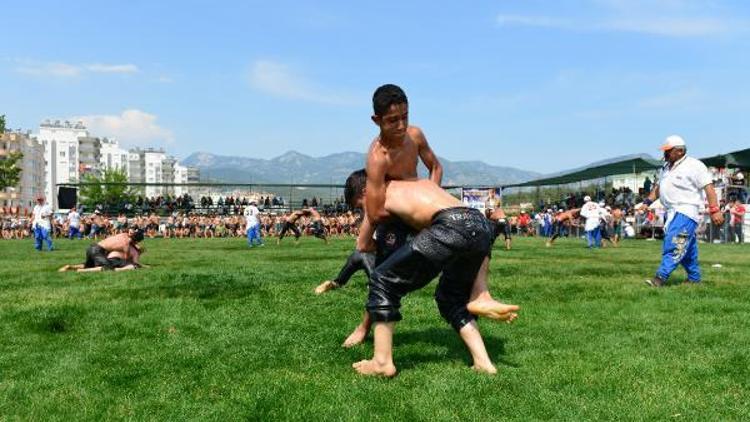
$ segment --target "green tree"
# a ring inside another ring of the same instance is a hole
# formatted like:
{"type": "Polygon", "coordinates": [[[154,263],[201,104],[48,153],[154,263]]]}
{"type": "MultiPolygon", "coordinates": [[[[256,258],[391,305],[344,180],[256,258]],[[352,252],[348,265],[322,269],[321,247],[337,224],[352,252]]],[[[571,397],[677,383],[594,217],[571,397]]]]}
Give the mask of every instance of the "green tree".
{"type": "Polygon", "coordinates": [[[19,182],[22,169],[19,165],[23,157],[22,152],[11,152],[4,158],[0,157],[0,190],[9,187],[15,187],[19,182]]]}
{"type": "MultiPolygon", "coordinates": [[[[19,166],[23,157],[23,154],[19,152],[13,152],[4,157],[0,157],[0,190],[10,187],[16,186],[19,182],[22,169],[19,166]]],[[[0,115],[0,137],[2,137],[5,132],[6,124],[5,115],[0,115]]]]}
{"type": "Polygon", "coordinates": [[[98,205],[102,205],[111,210],[119,210],[119,207],[128,202],[134,202],[136,191],[126,184],[128,183],[126,170],[116,169],[107,169],[102,172],[101,177],[92,173],[86,174],[82,177],[80,189],[81,202],[92,209],[98,205]]]}

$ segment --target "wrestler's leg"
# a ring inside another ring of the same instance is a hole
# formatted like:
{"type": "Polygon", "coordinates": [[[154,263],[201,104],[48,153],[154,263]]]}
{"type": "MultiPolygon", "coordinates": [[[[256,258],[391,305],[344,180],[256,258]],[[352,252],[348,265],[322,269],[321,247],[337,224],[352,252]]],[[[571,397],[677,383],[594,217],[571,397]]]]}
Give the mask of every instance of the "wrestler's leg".
{"type": "Polygon", "coordinates": [[[104,270],[104,267],[93,267],[89,268],[84,268],[78,269],[75,271],[80,272],[100,272],[104,270]]]}
{"type": "Polygon", "coordinates": [[[370,330],[371,326],[371,319],[368,312],[365,311],[361,322],[345,340],[342,346],[345,348],[350,348],[358,345],[363,343],[367,336],[370,330]]]}
{"type": "Polygon", "coordinates": [[[473,364],[471,368],[477,371],[491,374],[495,374],[497,370],[493,364],[488,354],[480,332],[476,323],[476,321],[472,321],[460,329],[459,334],[467,347],[472,357],[473,364]]]}
{"type": "Polygon", "coordinates": [[[392,377],[396,375],[396,368],[393,362],[392,347],[392,340],[395,327],[395,322],[377,322],[374,327],[374,332],[375,342],[373,358],[369,360],[363,360],[355,363],[351,366],[358,372],[364,375],[377,375],[381,376],[392,377]]]}
{"type": "Polygon", "coordinates": [[[515,311],[521,309],[515,305],[504,304],[493,299],[488,289],[489,257],[485,257],[480,267],[473,285],[467,308],[471,314],[486,317],[491,319],[502,320],[510,322],[516,317],[515,311]]]}

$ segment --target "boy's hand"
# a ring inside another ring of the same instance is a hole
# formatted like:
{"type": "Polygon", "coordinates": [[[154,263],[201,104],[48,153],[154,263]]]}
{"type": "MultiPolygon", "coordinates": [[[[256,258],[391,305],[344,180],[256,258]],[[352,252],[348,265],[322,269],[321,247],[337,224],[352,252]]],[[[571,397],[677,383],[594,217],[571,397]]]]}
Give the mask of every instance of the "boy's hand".
{"type": "Polygon", "coordinates": [[[356,250],[360,252],[368,252],[372,253],[376,252],[377,248],[376,244],[374,240],[370,238],[366,239],[362,239],[358,237],[356,245],[356,250]]]}

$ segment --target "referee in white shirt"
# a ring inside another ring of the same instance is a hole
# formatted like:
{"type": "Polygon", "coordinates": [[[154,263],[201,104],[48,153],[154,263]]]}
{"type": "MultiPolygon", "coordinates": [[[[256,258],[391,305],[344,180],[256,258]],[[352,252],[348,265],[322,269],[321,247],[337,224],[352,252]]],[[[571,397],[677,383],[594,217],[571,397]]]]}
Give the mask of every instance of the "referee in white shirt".
{"type": "Polygon", "coordinates": [[[45,203],[45,198],[41,194],[37,198],[37,203],[33,210],[33,217],[32,226],[35,242],[34,246],[36,250],[41,251],[43,246],[43,242],[46,242],[49,251],[54,250],[51,239],[53,226],[53,215],[51,207],[45,203]]]}
{"type": "Polygon", "coordinates": [[[719,207],[711,176],[703,162],[686,155],[686,142],[679,136],[673,135],[666,138],[665,143],[660,149],[664,152],[665,163],[659,172],[656,186],[644,202],[644,206],[648,206],[658,197],[665,208],[667,213],[661,265],[659,267],[654,278],[647,280],[647,284],[657,288],[664,285],[673,271],[681,264],[686,268],[688,282],[697,283],[701,281],[696,234],[696,229],[701,221],[701,209],[704,205],[704,198],[708,200],[708,211],[714,224],[719,225],[723,224],[723,216],[719,207]]]}
{"type": "Polygon", "coordinates": [[[256,201],[254,199],[244,210],[244,215],[246,223],[246,233],[248,246],[252,248],[254,245],[255,241],[257,241],[258,246],[264,246],[261,235],[260,228],[260,222],[259,218],[260,212],[256,205],[256,201]]]}

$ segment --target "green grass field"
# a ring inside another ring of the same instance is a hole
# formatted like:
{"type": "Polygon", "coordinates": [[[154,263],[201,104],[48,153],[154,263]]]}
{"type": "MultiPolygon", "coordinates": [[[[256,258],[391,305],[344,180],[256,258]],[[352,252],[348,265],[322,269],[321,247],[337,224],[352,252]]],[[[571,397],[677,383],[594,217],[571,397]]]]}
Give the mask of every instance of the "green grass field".
{"type": "MultiPolygon", "coordinates": [[[[511,325],[480,320],[487,347],[500,372],[496,376],[480,375],[469,370],[469,357],[458,337],[440,317],[432,298],[435,283],[405,299],[394,342],[398,377],[388,380],[357,376],[349,365],[372,354],[372,342],[347,351],[339,346],[360,318],[366,295],[365,279],[358,274],[347,287],[318,297],[311,292],[319,282],[335,275],[353,246],[353,240],[339,240],[326,247],[318,239],[305,239],[297,247],[291,242],[248,250],[242,239],[148,240],[144,262],[154,267],[129,273],[59,274],[54,271],[63,264],[81,262],[87,242],[58,240],[55,253],[35,253],[30,241],[1,241],[0,251],[0,419],[98,420],[103,419],[193,419],[390,420],[671,419],[750,420],[750,246],[700,245],[704,285],[651,289],[642,282],[657,269],[661,242],[629,241],[621,249],[586,250],[582,241],[564,240],[547,250],[539,239],[515,239],[514,251],[495,249],[491,267],[493,296],[523,306],[518,321],[511,325]]],[[[678,270],[673,279],[683,281],[685,272],[678,270]]]]}

